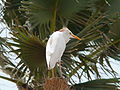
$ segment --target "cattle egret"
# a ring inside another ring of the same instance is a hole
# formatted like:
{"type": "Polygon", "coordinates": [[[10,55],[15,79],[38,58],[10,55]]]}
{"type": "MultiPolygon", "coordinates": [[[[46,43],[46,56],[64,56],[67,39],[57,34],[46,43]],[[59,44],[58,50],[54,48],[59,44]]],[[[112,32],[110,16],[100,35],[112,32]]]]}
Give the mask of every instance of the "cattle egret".
{"type": "Polygon", "coordinates": [[[57,62],[59,63],[61,61],[61,57],[62,57],[64,50],[65,52],[66,45],[70,39],[71,38],[75,38],[79,40],[81,40],[81,39],[73,34],[67,27],[64,27],[58,31],[54,32],[50,37],[47,43],[46,48],[46,58],[48,70],[50,70],[54,68],[57,62]]]}

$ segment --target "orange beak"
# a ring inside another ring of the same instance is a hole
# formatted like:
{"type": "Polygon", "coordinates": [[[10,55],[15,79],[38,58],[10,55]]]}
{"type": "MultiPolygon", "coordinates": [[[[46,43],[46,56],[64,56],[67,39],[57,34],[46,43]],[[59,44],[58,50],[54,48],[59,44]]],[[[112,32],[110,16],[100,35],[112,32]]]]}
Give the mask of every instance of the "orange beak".
{"type": "Polygon", "coordinates": [[[73,34],[70,35],[76,39],[81,40],[80,38],[73,34]]]}

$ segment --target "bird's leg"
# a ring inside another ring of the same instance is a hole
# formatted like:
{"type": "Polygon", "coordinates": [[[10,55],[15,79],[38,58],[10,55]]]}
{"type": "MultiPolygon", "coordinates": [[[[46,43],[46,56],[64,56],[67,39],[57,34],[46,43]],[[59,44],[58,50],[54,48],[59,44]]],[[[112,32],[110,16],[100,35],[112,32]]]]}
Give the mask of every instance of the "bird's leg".
{"type": "Polygon", "coordinates": [[[48,70],[48,79],[51,75],[51,72],[52,71],[48,70]]]}
{"type": "Polygon", "coordinates": [[[60,60],[59,65],[60,71],[60,75],[62,78],[62,68],[61,64],[62,64],[60,60]]]}
{"type": "Polygon", "coordinates": [[[54,71],[54,67],[52,70],[52,77],[55,77],[54,71]]]}

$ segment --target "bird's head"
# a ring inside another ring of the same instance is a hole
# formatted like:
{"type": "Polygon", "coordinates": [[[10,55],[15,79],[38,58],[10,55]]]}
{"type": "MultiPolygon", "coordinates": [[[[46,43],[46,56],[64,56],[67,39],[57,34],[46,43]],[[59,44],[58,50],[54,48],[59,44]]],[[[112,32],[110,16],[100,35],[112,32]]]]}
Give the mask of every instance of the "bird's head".
{"type": "Polygon", "coordinates": [[[59,31],[64,33],[66,37],[67,36],[70,38],[74,38],[80,40],[81,40],[78,36],[74,35],[67,27],[63,27],[63,28],[59,30],[59,31]]]}

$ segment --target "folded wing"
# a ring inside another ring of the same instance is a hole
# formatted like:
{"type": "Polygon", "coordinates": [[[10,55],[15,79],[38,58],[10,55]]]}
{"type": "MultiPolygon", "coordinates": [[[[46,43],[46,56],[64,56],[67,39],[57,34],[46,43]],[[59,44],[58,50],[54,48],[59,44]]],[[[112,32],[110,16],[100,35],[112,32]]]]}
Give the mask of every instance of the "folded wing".
{"type": "Polygon", "coordinates": [[[49,39],[47,43],[46,50],[46,58],[48,69],[51,69],[55,67],[56,63],[60,61],[66,46],[66,44],[64,38],[63,38],[61,33],[59,32],[54,32],[49,39]]]}

